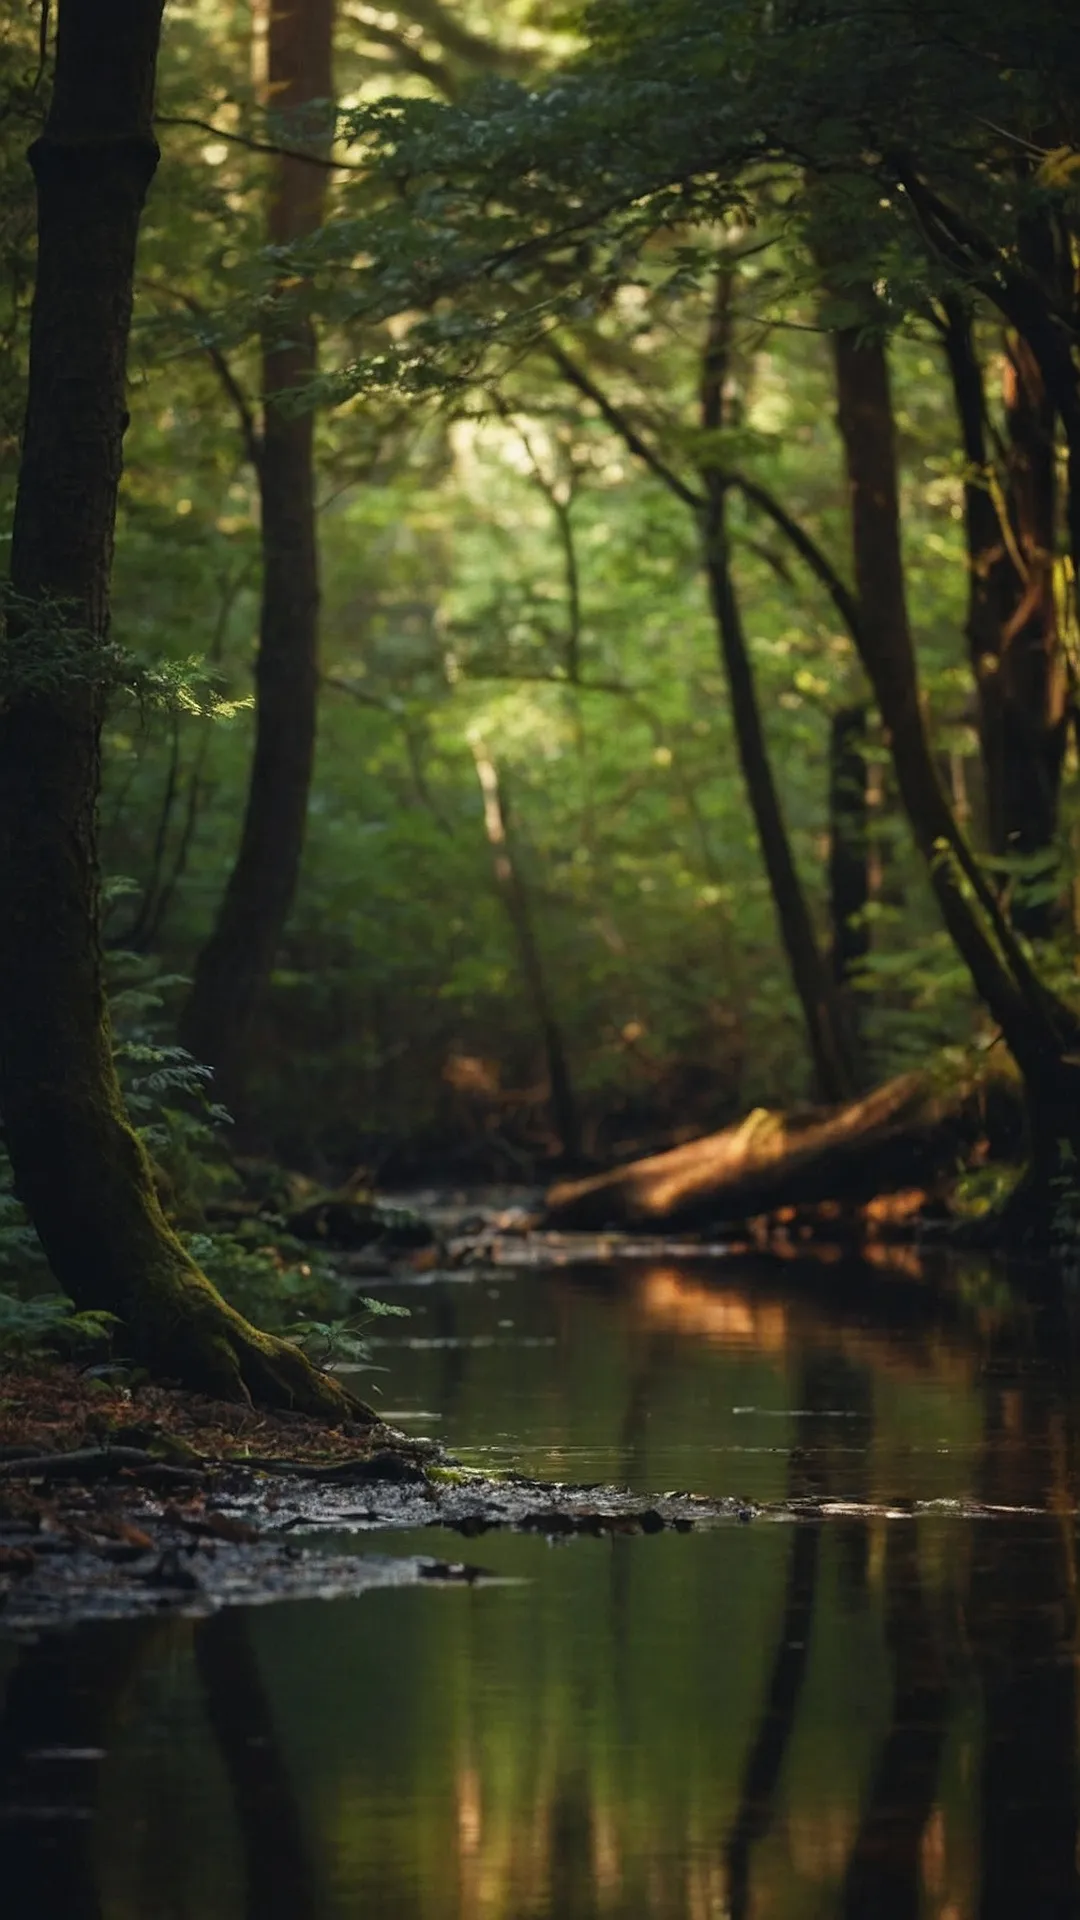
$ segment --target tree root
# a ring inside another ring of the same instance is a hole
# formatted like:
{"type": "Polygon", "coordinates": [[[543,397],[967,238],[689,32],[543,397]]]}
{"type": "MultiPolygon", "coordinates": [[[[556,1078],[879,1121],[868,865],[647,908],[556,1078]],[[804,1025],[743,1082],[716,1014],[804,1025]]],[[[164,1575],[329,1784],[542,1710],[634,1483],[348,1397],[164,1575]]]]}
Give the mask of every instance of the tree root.
{"type": "Polygon", "coordinates": [[[377,1424],[378,1415],[334,1378],[318,1369],[292,1341],[258,1330],[225,1301],[177,1242],[172,1258],[145,1281],[123,1318],[132,1343],[134,1357],[159,1377],[174,1380],[187,1389],[227,1401],[245,1401],[273,1411],[302,1413],[336,1422],[377,1424]]]}
{"type": "Polygon", "coordinates": [[[204,1477],[203,1465],[176,1466],[163,1461],[144,1449],[121,1445],[105,1447],[81,1448],[53,1454],[31,1454],[0,1464],[0,1479],[11,1480],[28,1478],[52,1481],[63,1479],[93,1481],[122,1474],[164,1485],[190,1485],[204,1477]]]}

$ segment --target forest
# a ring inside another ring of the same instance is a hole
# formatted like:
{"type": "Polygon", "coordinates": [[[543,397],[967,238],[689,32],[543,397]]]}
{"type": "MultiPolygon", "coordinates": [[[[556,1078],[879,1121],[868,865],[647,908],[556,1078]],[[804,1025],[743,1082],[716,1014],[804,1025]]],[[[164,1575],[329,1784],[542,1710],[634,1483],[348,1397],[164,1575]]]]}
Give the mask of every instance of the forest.
{"type": "MultiPolygon", "coordinates": [[[[823,1466],[761,1492],[790,1516],[848,1496],[883,1516],[932,1492],[872,1475],[852,1493],[829,1450],[819,1344],[844,1345],[830,1380],[911,1378],[890,1347],[937,1313],[933,1365],[975,1395],[967,1338],[1072,1353],[1080,1193],[1080,22],[1063,0],[399,0],[18,0],[0,24],[0,897],[0,1473],[21,1489],[0,1513],[0,1611],[33,1565],[52,1485],[120,1481],[113,1558],[161,1550],[154,1579],[172,1593],[180,1527],[229,1551],[257,1545],[229,1505],[228,1461],[385,1483],[368,1520],[417,1528],[407,1484],[429,1478],[447,1526],[469,1531],[433,1459],[488,1425],[452,1426],[466,1374],[419,1383],[430,1285],[435,1344],[501,1341],[509,1271],[601,1273],[633,1324],[693,1349],[795,1354],[787,1410],[816,1421],[823,1466]],[[413,1391],[451,1422],[430,1441],[402,1435],[391,1411],[413,1391]],[[471,1276],[500,1304],[463,1335],[454,1286],[471,1276]]],[[[470,1895],[428,1914],[748,1914],[749,1853],[767,1831],[804,1678],[780,1654],[714,1896],[559,1894],[470,1895]]],[[[557,1468],[584,1409],[540,1434],[494,1379],[484,1389],[563,1532],[691,1527],[681,1506],[593,1508],[557,1468]]],[[[948,1745],[944,1704],[921,1786],[901,1768],[907,1893],[886,1907],[863,1814],[836,1912],[975,1914],[971,1890],[922,1908],[932,1775],[948,1745]]],[[[898,1697],[931,1657],[926,1563],[881,1544],[873,1586],[898,1697]]],[[[710,1443],[688,1403],[687,1480],[714,1520],[753,1517],[758,1498],[702,1474],[710,1443]]],[[[1050,1422],[1048,1512],[1076,1514],[1070,1386],[1057,1381],[1050,1422]]],[[[198,1666],[238,1808],[282,1785],[249,1779],[198,1666]]],[[[600,1481],[656,1490],[628,1437],[626,1458],[581,1441],[600,1481]]],[[[652,1373],[629,1363],[624,1437],[643,1432],[652,1373]]],[[[596,1381],[622,1376],[622,1318],[596,1331],[596,1381]]],[[[817,1548],[795,1546],[785,1575],[795,1629],[817,1548]]],[[[574,1294],[554,1333],[540,1304],[525,1345],[580,1339],[574,1294]]],[[[1005,1562],[972,1553],[973,1619],[1005,1562]]],[[[980,1499],[1013,1458],[987,1426],[980,1499]]],[[[1065,1866],[1041,1913],[1074,1912],[1075,1870],[1065,1866]]],[[[151,1910],[93,1893],[91,1920],[151,1910]]],[[[1022,1717],[1014,1701],[1000,1735],[1015,1764],[1022,1717]]],[[[74,1553],[87,1538],[60,1496],[74,1553]]]]}
{"type": "Polygon", "coordinates": [[[1047,1244],[1072,1222],[1076,1146],[1076,551],[1080,538],[1080,397],[1076,364],[1074,30],[1062,11],[899,8],[884,39],[875,12],[786,10],[761,38],[755,9],[597,7],[576,20],[540,5],[473,19],[427,5],[394,19],[323,4],[261,15],[183,5],[119,8],[102,41],[131,44],[131,72],[97,74],[73,7],[70,98],[43,18],[4,29],[4,485],[12,526],[6,650],[2,1094],[13,1183],[59,1282],[81,1308],[119,1312],[152,1354],[156,1313],[178,1289],[211,1310],[163,1215],[186,1230],[238,1151],[321,1180],[525,1179],[624,1163],[768,1109],[841,1106],[914,1071],[931,1076],[939,1175],[1000,1151],[1029,1165],[1010,1202],[984,1171],[972,1206],[992,1197],[1003,1233],[1047,1244]],[[88,143],[131,161],[113,196],[41,169],[88,143]],[[959,1087],[999,1124],[947,1126],[959,1087]]]}

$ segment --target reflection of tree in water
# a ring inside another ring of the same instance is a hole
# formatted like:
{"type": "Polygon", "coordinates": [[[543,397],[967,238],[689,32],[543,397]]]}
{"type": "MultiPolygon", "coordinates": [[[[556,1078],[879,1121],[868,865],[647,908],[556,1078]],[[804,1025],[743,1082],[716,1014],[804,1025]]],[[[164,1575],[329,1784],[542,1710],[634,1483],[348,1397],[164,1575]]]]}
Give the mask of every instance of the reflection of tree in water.
{"type": "Polygon", "coordinates": [[[1007,1507],[1064,1505],[1070,1517],[1016,1514],[977,1523],[967,1621],[980,1675],[984,1720],[981,1784],[981,1920],[1070,1920],[1080,1912],[1080,1883],[1077,1872],[1078,1808],[1075,1520],[1076,1483],[1071,1464],[1073,1425],[1069,1387],[1051,1356],[1066,1353],[1066,1343],[1047,1328],[1042,1361],[994,1373],[987,1385],[980,1493],[988,1504],[1007,1507]]]}
{"type": "MultiPolygon", "coordinates": [[[[820,1557],[821,1520],[815,1517],[794,1523],[778,1642],[760,1716],[744,1769],[737,1810],[726,1847],[727,1902],[731,1920],[741,1920],[750,1910],[750,1869],[753,1846],[768,1832],[774,1817],[781,1774],[795,1728],[809,1659],[820,1557]]],[[[854,1402],[862,1412],[859,1440],[869,1441],[869,1386],[863,1375],[835,1356],[811,1353],[804,1358],[799,1372],[798,1402],[803,1418],[789,1457],[788,1498],[793,1501],[823,1498],[831,1489],[832,1467],[828,1456],[835,1437],[830,1412],[854,1402]]]]}
{"type": "Polygon", "coordinates": [[[916,1524],[897,1519],[887,1526],[885,1565],[886,1634],[893,1661],[893,1691],[888,1730],[879,1753],[845,1878],[842,1910],[846,1920],[913,1920],[920,1910],[921,1844],[935,1802],[947,1726],[949,1696],[940,1626],[926,1602],[921,1579],[916,1524]]]}
{"type": "Polygon", "coordinates": [[[310,1855],[291,1778],[285,1764],[250,1633],[250,1619],[246,1610],[226,1609],[198,1623],[195,1636],[196,1663],[203,1686],[206,1709],[231,1789],[245,1868],[247,1920],[310,1920],[316,1911],[310,1855]]]}
{"type": "Polygon", "coordinates": [[[99,1767],[120,1702],[158,1631],[155,1622],[102,1624],[78,1634],[46,1635],[25,1650],[11,1678],[0,1723],[0,1882],[5,1920],[101,1920],[102,1907],[95,1866],[94,1843],[99,1767]]]}

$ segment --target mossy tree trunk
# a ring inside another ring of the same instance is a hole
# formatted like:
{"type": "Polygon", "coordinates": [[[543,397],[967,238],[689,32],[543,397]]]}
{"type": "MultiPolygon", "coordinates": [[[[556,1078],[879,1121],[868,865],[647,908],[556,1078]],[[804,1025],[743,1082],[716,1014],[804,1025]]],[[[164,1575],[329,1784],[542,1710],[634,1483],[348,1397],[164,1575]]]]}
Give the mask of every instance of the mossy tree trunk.
{"type": "Polygon", "coordinates": [[[79,1307],[112,1310],[125,1324],[128,1349],[156,1370],[218,1394],[341,1414],[355,1404],[290,1344],[259,1333],[221,1299],[172,1233],[156,1198],[147,1155],[126,1119],[113,1062],[101,964],[97,827],[101,728],[110,678],[109,587],[125,413],[125,374],[136,242],[142,206],[159,157],[151,126],[162,0],[60,0],[54,92],[43,134],[30,150],[38,201],[38,261],[31,327],[28,405],[14,521],[0,732],[0,1101],[15,1182],[58,1281],[79,1307]]]}
{"type": "MultiPolygon", "coordinates": [[[[292,277],[279,289],[262,331],[263,424],[255,448],[261,510],[262,586],[259,639],[255,665],[255,743],[239,849],[209,938],[199,955],[180,1035],[195,1057],[214,1066],[218,1090],[227,1104],[241,1110],[253,1017],[273,967],[298,886],[315,752],[318,684],[319,571],[316,520],[313,411],[296,400],[317,370],[317,343],[303,288],[292,277]]],[[[288,115],[288,150],[273,161],[267,217],[270,244],[285,249],[319,229],[324,216],[327,175],[325,159],[333,134],[332,44],[335,0],[272,0],[268,29],[268,94],[274,115],[288,115]]]]}

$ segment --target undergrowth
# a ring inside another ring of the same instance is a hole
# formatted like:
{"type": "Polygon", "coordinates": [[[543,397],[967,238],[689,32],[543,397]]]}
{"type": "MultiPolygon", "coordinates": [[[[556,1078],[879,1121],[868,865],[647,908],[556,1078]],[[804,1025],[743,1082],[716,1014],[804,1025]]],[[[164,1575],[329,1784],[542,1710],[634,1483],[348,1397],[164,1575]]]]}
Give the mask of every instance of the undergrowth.
{"type": "MultiPolygon", "coordinates": [[[[408,1309],[360,1295],[326,1254],[289,1235],[280,1216],[268,1209],[226,1231],[212,1230],[205,1219],[207,1206],[240,1192],[240,1180],[224,1148],[230,1116],[212,1097],[212,1070],[161,1037],[167,994],[186,982],[157,972],[153,962],[128,953],[112,954],[110,1002],[115,1059],[129,1115],[152,1157],[162,1203],[190,1253],[225,1298],[258,1327],[294,1339],[318,1366],[374,1367],[364,1330],[376,1318],[407,1315],[408,1309]]],[[[54,1289],[39,1241],[14,1193],[10,1163],[0,1151],[0,1359],[54,1354],[90,1365],[122,1359],[122,1325],[112,1314],[76,1311],[71,1301],[54,1289]]]]}

